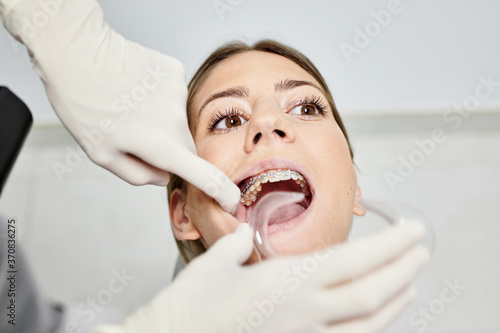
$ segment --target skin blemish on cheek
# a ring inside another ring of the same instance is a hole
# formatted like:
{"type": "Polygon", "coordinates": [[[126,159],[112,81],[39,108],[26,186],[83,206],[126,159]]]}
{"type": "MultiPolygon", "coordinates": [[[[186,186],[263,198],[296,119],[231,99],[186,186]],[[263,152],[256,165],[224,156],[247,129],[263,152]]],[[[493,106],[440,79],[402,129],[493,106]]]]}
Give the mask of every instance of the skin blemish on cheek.
{"type": "Polygon", "coordinates": [[[349,192],[347,192],[347,196],[349,196],[351,192],[352,193],[353,192],[353,188],[351,187],[349,192]]]}

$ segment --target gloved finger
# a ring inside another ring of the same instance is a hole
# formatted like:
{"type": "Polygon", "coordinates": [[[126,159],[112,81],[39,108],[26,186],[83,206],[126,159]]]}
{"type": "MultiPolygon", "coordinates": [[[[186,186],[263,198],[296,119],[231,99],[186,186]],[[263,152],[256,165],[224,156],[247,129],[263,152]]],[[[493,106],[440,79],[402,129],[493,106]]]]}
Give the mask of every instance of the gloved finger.
{"type": "Polygon", "coordinates": [[[95,327],[91,333],[123,333],[123,328],[119,327],[120,326],[102,325],[98,325],[100,326],[95,327]]]}
{"type": "Polygon", "coordinates": [[[139,185],[152,184],[160,186],[165,186],[169,183],[170,176],[169,172],[164,170],[159,169],[149,164],[130,154],[120,154],[118,153],[113,156],[92,155],[91,158],[94,162],[105,167],[119,177],[134,185],[139,185]]]}
{"type": "Polygon", "coordinates": [[[240,265],[247,261],[253,250],[253,232],[247,223],[241,223],[234,233],[226,235],[217,241],[207,252],[211,257],[217,258],[218,262],[228,263],[233,263],[240,265]]]}
{"type": "Polygon", "coordinates": [[[385,304],[383,306],[379,311],[369,316],[353,319],[341,324],[337,323],[323,331],[326,333],[372,333],[379,332],[390,324],[416,296],[417,293],[415,287],[407,287],[396,296],[385,304]]]}
{"type": "Polygon", "coordinates": [[[1,0],[0,3],[0,18],[4,19],[4,17],[10,8],[15,4],[16,0],[1,0]]]}
{"type": "Polygon", "coordinates": [[[326,308],[335,309],[335,313],[325,314],[324,320],[331,322],[348,318],[354,318],[360,316],[368,316],[378,311],[383,305],[411,283],[417,274],[427,262],[429,257],[428,251],[423,246],[416,246],[401,257],[371,273],[366,275],[361,278],[343,286],[326,290],[323,294],[326,300],[326,308]],[[338,307],[339,300],[346,300],[341,307],[338,307]]]}
{"type": "Polygon", "coordinates": [[[316,272],[310,278],[311,283],[322,286],[330,286],[337,283],[341,283],[365,274],[390,261],[401,255],[420,240],[423,236],[425,232],[424,226],[420,223],[413,222],[404,225],[400,225],[392,227],[388,230],[359,240],[322,251],[318,255],[321,259],[316,272]]]}
{"type": "Polygon", "coordinates": [[[239,206],[240,194],[240,190],[220,169],[200,157],[179,143],[169,142],[167,138],[152,138],[151,137],[140,140],[131,138],[120,143],[130,153],[141,158],[145,162],[150,163],[152,167],[169,171],[179,176],[198,188],[218,202],[224,210],[232,214],[236,213],[239,206]]]}
{"type": "Polygon", "coordinates": [[[216,200],[224,210],[232,214],[236,213],[239,206],[240,194],[240,190],[221,170],[207,161],[188,151],[170,147],[171,154],[174,152],[176,160],[183,163],[171,163],[170,171],[171,171],[216,200]]]}
{"type": "Polygon", "coordinates": [[[200,158],[196,155],[187,153],[182,157],[188,166],[175,173],[201,190],[208,195],[215,199],[221,206],[224,210],[234,215],[236,213],[240,203],[239,202],[241,196],[239,188],[218,168],[207,161],[200,158]]]}

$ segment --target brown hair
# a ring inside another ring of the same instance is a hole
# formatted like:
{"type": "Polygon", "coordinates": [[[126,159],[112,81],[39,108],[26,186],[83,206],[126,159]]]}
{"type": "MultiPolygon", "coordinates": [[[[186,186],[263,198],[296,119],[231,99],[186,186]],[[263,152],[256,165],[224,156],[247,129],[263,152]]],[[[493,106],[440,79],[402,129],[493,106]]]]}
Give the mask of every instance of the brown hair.
{"type": "MultiPolygon", "coordinates": [[[[293,48],[276,41],[270,40],[261,40],[252,45],[249,45],[239,41],[231,42],[220,47],[211,54],[202,64],[188,84],[187,109],[187,115],[190,129],[193,134],[193,124],[190,111],[193,107],[193,100],[200,88],[205,82],[215,67],[222,62],[232,56],[246,52],[255,51],[265,52],[280,55],[294,62],[316,79],[325,94],[334,118],[344,135],[348,145],[351,157],[353,157],[351,146],[343,123],[334,103],[333,98],[327,85],[324,79],[318,70],[310,60],[304,55],[293,48]]],[[[175,239],[180,253],[185,262],[188,262],[206,250],[200,240],[182,241],[175,239]]],[[[177,189],[186,190],[186,182],[181,178],[171,173],[171,178],[168,187],[168,198],[170,198],[173,191],[177,189]]]]}

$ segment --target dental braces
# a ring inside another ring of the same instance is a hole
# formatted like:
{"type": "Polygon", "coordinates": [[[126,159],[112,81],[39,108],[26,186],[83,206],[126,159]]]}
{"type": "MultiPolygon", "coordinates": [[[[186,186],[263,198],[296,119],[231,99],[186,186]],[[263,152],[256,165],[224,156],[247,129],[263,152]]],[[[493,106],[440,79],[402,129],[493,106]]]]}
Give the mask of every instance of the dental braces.
{"type": "Polygon", "coordinates": [[[242,198],[249,188],[259,180],[261,183],[272,182],[276,182],[282,180],[295,179],[293,180],[304,178],[299,172],[292,170],[283,170],[271,171],[267,173],[262,173],[256,177],[252,177],[241,193],[242,198]],[[285,179],[281,179],[284,175],[285,179]],[[266,180],[267,176],[267,181],[266,180]]]}
{"type": "Polygon", "coordinates": [[[306,196],[310,195],[310,190],[309,185],[303,176],[300,172],[288,169],[284,170],[279,169],[277,170],[271,170],[264,172],[257,176],[251,178],[249,182],[245,187],[241,193],[240,203],[241,203],[247,206],[251,205],[252,203],[256,201],[262,188],[262,184],[269,182],[273,183],[292,179],[298,185],[298,189],[302,191],[306,196]]]}

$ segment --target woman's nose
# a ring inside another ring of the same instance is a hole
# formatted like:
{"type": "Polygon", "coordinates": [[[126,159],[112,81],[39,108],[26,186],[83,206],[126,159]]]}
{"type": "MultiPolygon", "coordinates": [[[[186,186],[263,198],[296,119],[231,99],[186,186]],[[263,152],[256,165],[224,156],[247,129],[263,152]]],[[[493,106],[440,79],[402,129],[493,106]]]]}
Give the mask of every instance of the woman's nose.
{"type": "Polygon", "coordinates": [[[281,142],[282,143],[290,143],[295,141],[295,135],[291,125],[287,116],[280,106],[273,100],[263,100],[261,101],[257,101],[254,107],[248,124],[248,128],[245,139],[244,149],[246,153],[250,153],[258,146],[268,145],[281,142]]]}

